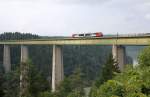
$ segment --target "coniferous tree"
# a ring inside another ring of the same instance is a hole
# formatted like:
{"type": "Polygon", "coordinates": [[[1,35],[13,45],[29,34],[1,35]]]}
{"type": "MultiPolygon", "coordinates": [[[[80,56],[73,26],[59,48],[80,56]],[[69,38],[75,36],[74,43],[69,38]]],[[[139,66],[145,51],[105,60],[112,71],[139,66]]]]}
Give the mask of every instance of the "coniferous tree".
{"type": "Polygon", "coordinates": [[[3,77],[4,73],[4,72],[1,65],[0,66],[0,97],[4,97],[4,95],[3,85],[4,81],[4,75],[3,77]]]}
{"type": "Polygon", "coordinates": [[[94,94],[96,94],[97,90],[102,84],[108,80],[113,78],[115,74],[115,72],[119,73],[120,72],[119,69],[117,62],[115,62],[111,54],[110,54],[105,64],[103,66],[102,64],[101,71],[98,77],[94,83],[94,84],[91,89],[90,96],[91,97],[98,97],[94,94]]]}
{"type": "Polygon", "coordinates": [[[58,97],[72,97],[70,96],[75,97],[82,97],[84,95],[83,86],[84,88],[83,81],[82,77],[83,79],[83,73],[82,75],[81,69],[77,68],[76,68],[72,75],[68,76],[70,77],[65,78],[63,82],[61,84],[59,89],[58,87],[57,96],[58,97]],[[80,96],[75,96],[77,95],[82,95],[80,96]]]}
{"type": "Polygon", "coordinates": [[[118,65],[114,60],[112,56],[113,55],[109,55],[109,56],[105,64],[103,66],[102,64],[100,75],[98,79],[96,80],[95,85],[97,87],[98,87],[102,84],[108,80],[113,78],[115,72],[119,73],[120,72],[119,69],[118,65]]]}

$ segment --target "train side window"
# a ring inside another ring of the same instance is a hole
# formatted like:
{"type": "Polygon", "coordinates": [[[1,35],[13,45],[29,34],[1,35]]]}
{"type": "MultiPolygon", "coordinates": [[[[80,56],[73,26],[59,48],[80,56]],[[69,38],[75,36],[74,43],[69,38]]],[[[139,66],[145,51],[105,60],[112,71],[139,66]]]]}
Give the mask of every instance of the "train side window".
{"type": "Polygon", "coordinates": [[[85,34],[85,36],[91,36],[91,34],[85,34]]]}
{"type": "Polygon", "coordinates": [[[79,34],[80,37],[81,35],[81,37],[85,35],[83,34],[79,34]]]}

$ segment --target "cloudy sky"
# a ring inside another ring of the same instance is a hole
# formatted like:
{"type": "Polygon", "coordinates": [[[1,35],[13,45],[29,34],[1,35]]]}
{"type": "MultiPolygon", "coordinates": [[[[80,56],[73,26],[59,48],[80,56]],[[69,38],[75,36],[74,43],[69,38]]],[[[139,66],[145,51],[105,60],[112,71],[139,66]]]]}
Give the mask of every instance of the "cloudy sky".
{"type": "Polygon", "coordinates": [[[72,33],[91,32],[95,32],[100,31],[106,34],[126,33],[146,33],[150,32],[150,0],[0,0],[0,32],[12,32],[16,31],[23,32],[28,32],[35,33],[41,35],[47,35],[51,36],[58,35],[63,35],[68,36],[72,34],[72,33]]]}

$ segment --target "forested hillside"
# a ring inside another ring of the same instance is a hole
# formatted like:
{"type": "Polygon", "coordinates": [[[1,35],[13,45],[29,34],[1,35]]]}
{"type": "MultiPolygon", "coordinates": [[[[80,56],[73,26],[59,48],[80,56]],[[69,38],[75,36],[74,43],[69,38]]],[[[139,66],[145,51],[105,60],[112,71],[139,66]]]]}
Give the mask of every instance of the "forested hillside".
{"type": "MultiPolygon", "coordinates": [[[[78,68],[82,74],[82,81],[80,81],[84,84],[78,86],[82,86],[86,87],[91,85],[93,80],[94,80],[100,71],[101,65],[105,63],[107,57],[111,52],[111,47],[101,46],[76,46],[70,45],[72,46],[63,46],[64,66],[65,76],[68,77],[74,75],[75,70],[78,68]]],[[[29,78],[31,77],[32,82],[31,80],[32,88],[31,86],[29,90],[33,93],[31,95],[34,97],[39,93],[51,87],[51,77],[52,69],[51,71],[52,65],[52,46],[50,45],[38,45],[34,46],[32,45],[28,45],[29,49],[29,56],[31,61],[32,66],[30,74],[29,78]],[[44,84],[43,85],[43,86],[40,85],[44,84]]],[[[4,72],[2,62],[3,58],[3,54],[0,55],[0,59],[1,67],[0,65],[1,74],[3,75],[1,79],[2,84],[1,84],[3,88],[0,90],[5,90],[4,95],[6,95],[6,97],[16,97],[18,94],[19,85],[19,81],[18,68],[20,68],[20,46],[18,45],[11,45],[11,58],[12,68],[12,72],[11,72],[7,74],[2,73],[4,72]],[[16,91],[12,92],[12,89],[16,91]]],[[[13,33],[9,32],[11,33],[6,33],[0,34],[0,40],[8,40],[35,39],[46,38],[37,35],[21,33],[17,32],[13,33]]],[[[0,48],[0,52],[3,52],[3,45],[1,45],[0,48]]],[[[76,86],[76,81],[72,83],[76,86]]],[[[73,79],[75,78],[70,78],[73,79]]]]}
{"type": "Polygon", "coordinates": [[[38,39],[41,37],[35,34],[27,33],[13,32],[6,32],[1,34],[0,35],[0,40],[15,40],[28,39],[38,39]]]}
{"type": "MultiPolygon", "coordinates": [[[[78,45],[80,46],[72,45],[67,46],[67,45],[63,46],[63,56],[65,76],[64,80],[61,83],[56,92],[51,92],[51,77],[52,69],[51,71],[52,65],[52,45],[28,45],[29,51],[29,57],[30,61],[26,65],[28,64],[28,70],[26,74],[26,80],[28,84],[27,86],[27,90],[24,95],[25,96],[20,96],[20,45],[11,45],[11,57],[12,69],[9,73],[4,73],[3,64],[2,59],[3,61],[3,54],[1,53],[0,58],[0,97],[85,97],[85,87],[91,87],[90,96],[88,97],[149,97],[150,93],[149,83],[150,70],[149,66],[150,54],[150,47],[143,50],[139,57],[139,66],[134,68],[130,65],[122,72],[119,70],[118,65],[114,65],[115,62],[112,57],[111,52],[111,46],[97,46],[99,45],[92,46],[78,45]]],[[[7,40],[33,39],[37,39],[46,38],[37,35],[27,34],[22,34],[18,32],[13,33],[6,33],[0,34],[0,41],[7,40]]],[[[3,52],[3,45],[0,46],[0,53],[3,52]]],[[[127,63],[132,61],[130,57],[126,57],[128,58],[127,63]]]]}
{"type": "MultiPolygon", "coordinates": [[[[94,80],[100,70],[101,65],[105,63],[107,57],[111,52],[111,47],[107,46],[76,46],[70,45],[72,46],[63,46],[64,62],[64,67],[65,75],[68,76],[72,74],[75,69],[76,68],[80,68],[83,74],[84,74],[84,78],[86,85],[88,85],[92,83],[92,80],[94,80]]],[[[51,79],[51,71],[52,65],[51,67],[52,59],[52,46],[50,45],[40,45],[32,46],[34,45],[29,45],[29,53],[30,59],[37,69],[47,78],[51,79]]],[[[44,37],[28,33],[23,33],[15,32],[13,33],[9,32],[11,33],[6,33],[0,34],[0,40],[8,40],[35,39],[46,38],[44,37]]],[[[11,57],[12,69],[13,71],[17,69],[15,68],[18,68],[20,63],[20,46],[18,45],[11,45],[11,57]]],[[[3,54],[0,55],[0,59],[1,67],[2,67],[3,54]]],[[[3,45],[0,46],[0,51],[3,52],[3,45]]]]}

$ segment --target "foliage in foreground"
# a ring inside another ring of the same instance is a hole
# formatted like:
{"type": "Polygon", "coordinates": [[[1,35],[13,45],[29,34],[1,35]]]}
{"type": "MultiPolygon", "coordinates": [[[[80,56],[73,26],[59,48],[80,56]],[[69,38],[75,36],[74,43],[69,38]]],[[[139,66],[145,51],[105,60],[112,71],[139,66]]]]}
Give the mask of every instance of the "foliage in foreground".
{"type": "MultiPolygon", "coordinates": [[[[12,71],[3,75],[2,82],[2,86],[0,88],[1,92],[0,90],[1,94],[0,97],[19,97],[20,85],[20,76],[19,69],[15,71],[12,71]]],[[[40,93],[44,91],[49,90],[48,80],[47,82],[46,78],[44,78],[40,72],[39,73],[37,69],[35,69],[35,68],[32,64],[30,67],[28,78],[29,76],[29,93],[31,94],[28,94],[32,96],[30,97],[37,97],[40,93]]]]}
{"type": "Polygon", "coordinates": [[[64,80],[58,88],[56,92],[54,93],[48,92],[50,91],[41,92],[41,94],[37,97],[84,97],[83,83],[82,76],[83,76],[80,69],[78,67],[71,76],[65,78],[64,80]]]}
{"type": "Polygon", "coordinates": [[[81,73],[81,69],[77,68],[72,75],[67,78],[64,78],[66,79],[62,82],[58,91],[59,96],[57,97],[83,97],[84,93],[83,88],[84,87],[83,83],[83,79],[81,78],[83,78],[83,74],[81,73]]]}
{"type": "Polygon", "coordinates": [[[101,70],[99,78],[97,79],[94,85],[97,87],[98,87],[102,84],[108,80],[113,78],[114,77],[116,72],[120,72],[119,69],[118,65],[117,64],[114,60],[112,56],[113,55],[109,55],[109,56],[105,64],[103,65],[102,65],[101,69],[103,70],[101,70]]]}
{"type": "Polygon", "coordinates": [[[139,56],[139,66],[135,67],[134,68],[130,66],[126,67],[126,68],[123,72],[118,74],[111,80],[109,80],[103,84],[91,94],[94,94],[90,97],[150,97],[150,64],[149,66],[150,62],[150,47],[145,49],[144,49],[139,56]]]}
{"type": "Polygon", "coordinates": [[[143,50],[139,55],[138,58],[138,61],[141,67],[144,66],[150,66],[150,47],[148,47],[144,49],[143,50]]]}
{"type": "Polygon", "coordinates": [[[103,84],[97,91],[97,93],[95,97],[115,97],[113,96],[118,97],[149,97],[150,95],[150,67],[146,67],[142,68],[142,69],[138,67],[139,68],[134,69],[130,67],[131,68],[126,69],[123,73],[118,74],[113,80],[110,80],[103,84]]]}
{"type": "Polygon", "coordinates": [[[101,66],[103,67],[101,67],[102,69],[99,76],[96,81],[95,81],[93,86],[92,87],[90,94],[90,96],[94,96],[95,97],[94,95],[96,94],[98,88],[103,84],[105,84],[103,83],[111,79],[116,75],[114,74],[120,72],[118,66],[118,65],[114,60],[112,56],[113,55],[110,55],[107,60],[105,64],[101,66]]]}

